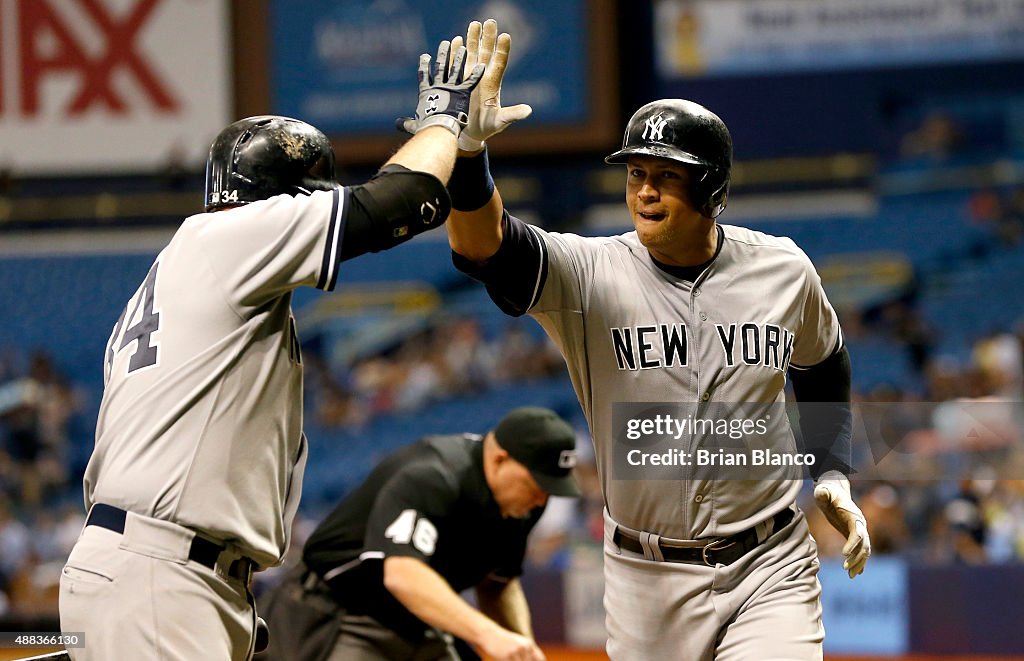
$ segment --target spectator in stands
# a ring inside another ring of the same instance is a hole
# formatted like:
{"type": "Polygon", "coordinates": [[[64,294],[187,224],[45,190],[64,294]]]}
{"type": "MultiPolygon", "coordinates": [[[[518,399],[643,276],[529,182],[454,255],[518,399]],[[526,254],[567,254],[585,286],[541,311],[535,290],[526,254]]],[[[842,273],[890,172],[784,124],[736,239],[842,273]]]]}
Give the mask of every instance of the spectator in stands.
{"type": "Polygon", "coordinates": [[[29,375],[36,385],[38,396],[38,436],[43,450],[36,464],[41,478],[44,495],[57,492],[68,482],[69,452],[69,426],[72,418],[81,410],[82,399],[63,374],[58,371],[50,355],[44,352],[36,352],[32,358],[29,375]]]}
{"type": "Polygon", "coordinates": [[[507,325],[503,333],[495,342],[497,356],[495,377],[500,381],[506,382],[527,379],[541,378],[565,373],[565,363],[557,349],[547,336],[537,337],[530,335],[522,323],[514,322],[507,325]]]}
{"type": "Polygon", "coordinates": [[[305,356],[305,368],[304,372],[306,400],[312,411],[312,417],[317,424],[327,427],[361,427],[369,420],[368,412],[345,379],[335,375],[325,360],[314,352],[305,356]]]}
{"type": "Polygon", "coordinates": [[[566,367],[560,354],[547,337],[532,338],[519,324],[510,324],[502,335],[492,340],[485,337],[478,319],[471,317],[439,317],[427,329],[418,331],[384,353],[364,358],[352,365],[350,378],[346,384],[333,376],[331,366],[322,358],[310,353],[307,362],[308,401],[312,408],[314,419],[327,426],[360,426],[374,417],[397,412],[412,413],[444,398],[480,394],[496,384],[564,375],[566,367]]]}
{"type": "MultiPolygon", "coordinates": [[[[1024,479],[1003,479],[998,481],[986,506],[985,517],[988,524],[988,534],[986,544],[986,554],[990,562],[997,563],[1024,560],[1024,479]]],[[[1022,477],[1021,470],[1024,466],[1017,465],[1008,474],[1015,478],[1022,477]]]]}
{"type": "Polygon", "coordinates": [[[972,223],[982,229],[988,237],[988,243],[996,242],[1003,247],[1016,247],[1024,240],[1024,186],[1018,186],[1004,195],[994,188],[984,188],[973,193],[968,203],[968,217],[972,223]]]}
{"type": "Polygon", "coordinates": [[[374,416],[392,411],[395,394],[403,377],[396,361],[382,355],[370,357],[359,362],[353,367],[353,386],[355,394],[365,405],[369,416],[374,416]]]}
{"type": "Polygon", "coordinates": [[[478,321],[472,318],[460,318],[441,325],[435,335],[439,341],[438,349],[441,353],[446,378],[450,392],[462,394],[478,393],[488,389],[495,380],[495,370],[496,364],[493,349],[485,340],[478,321]]]}
{"type": "Polygon", "coordinates": [[[587,432],[581,430],[585,428],[585,421],[579,421],[575,426],[577,430],[577,464],[574,471],[581,494],[578,498],[553,497],[549,500],[548,505],[529,539],[527,551],[527,561],[531,566],[549,569],[567,569],[572,563],[572,549],[578,545],[601,546],[604,532],[602,514],[604,503],[596,468],[592,441],[587,432]]]}
{"type": "Polygon", "coordinates": [[[571,565],[571,551],[572,542],[577,533],[577,529],[581,522],[579,515],[579,502],[573,498],[551,497],[548,502],[543,514],[530,535],[527,546],[526,563],[532,567],[554,570],[567,570],[571,565]]]}
{"type": "Polygon", "coordinates": [[[985,394],[1008,399],[1019,399],[1022,395],[1022,379],[1024,379],[1024,358],[1020,341],[1014,334],[998,331],[990,334],[976,342],[972,351],[972,363],[982,374],[987,390],[985,394]]]}
{"type": "Polygon", "coordinates": [[[4,601],[9,603],[10,597],[10,591],[28,558],[31,551],[31,536],[27,526],[16,517],[11,502],[4,496],[0,494],[0,592],[4,593],[6,597],[4,601]]]}
{"type": "Polygon", "coordinates": [[[882,326],[894,339],[905,347],[909,361],[917,373],[922,373],[932,354],[935,333],[928,326],[924,320],[910,304],[903,300],[896,300],[883,307],[882,314],[882,326]]]}
{"type": "Polygon", "coordinates": [[[872,552],[880,554],[894,554],[904,549],[909,541],[909,534],[900,494],[894,486],[888,483],[869,483],[860,501],[862,509],[868,521],[869,534],[872,540],[872,552]]]}
{"type": "Polygon", "coordinates": [[[949,114],[940,110],[927,114],[916,128],[907,133],[901,141],[901,155],[905,157],[922,157],[931,161],[944,161],[962,149],[965,139],[963,130],[959,123],[949,114]]]}
{"type": "MultiPolygon", "coordinates": [[[[937,560],[934,548],[937,544],[931,539],[936,527],[936,522],[942,519],[947,497],[940,491],[942,484],[933,477],[920,477],[913,475],[899,477],[899,490],[900,504],[905,514],[908,538],[904,553],[909,559],[937,560]]],[[[918,473],[924,473],[927,469],[919,468],[918,473]]]]}
{"type": "Polygon", "coordinates": [[[941,402],[959,397],[963,394],[962,385],[962,370],[955,360],[946,356],[942,356],[929,361],[925,369],[925,397],[928,402],[941,402]]]}
{"type": "Polygon", "coordinates": [[[20,502],[31,506],[38,506],[45,497],[59,490],[67,480],[68,423],[78,408],[78,399],[64,377],[57,372],[49,355],[43,352],[35,352],[31,357],[27,372],[0,385],[3,393],[0,397],[0,427],[3,433],[0,447],[14,464],[15,472],[7,477],[18,485],[20,502]]]}
{"type": "Polygon", "coordinates": [[[4,385],[4,404],[1,416],[3,431],[3,448],[14,469],[9,477],[17,488],[20,501],[28,505],[38,505],[41,499],[41,488],[36,463],[42,451],[42,445],[39,435],[38,412],[38,393],[35,382],[30,377],[22,377],[4,385]]]}
{"type": "Polygon", "coordinates": [[[397,385],[393,402],[393,411],[401,413],[414,412],[443,397],[447,388],[440,364],[443,360],[442,355],[429,351],[429,347],[421,343],[410,342],[404,345],[399,351],[398,361],[401,377],[397,385]]]}
{"type": "Polygon", "coordinates": [[[953,561],[969,564],[983,564],[986,560],[985,546],[987,533],[982,500],[984,491],[976,481],[970,478],[964,478],[960,483],[958,492],[946,505],[943,514],[953,561]]]}

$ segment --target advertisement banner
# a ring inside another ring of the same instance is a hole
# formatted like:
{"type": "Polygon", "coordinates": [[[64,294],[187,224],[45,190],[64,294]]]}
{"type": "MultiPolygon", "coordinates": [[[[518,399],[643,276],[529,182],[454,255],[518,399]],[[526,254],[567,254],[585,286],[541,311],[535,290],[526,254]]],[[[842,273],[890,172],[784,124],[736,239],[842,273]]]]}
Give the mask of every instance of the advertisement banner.
{"type": "Polygon", "coordinates": [[[505,103],[527,103],[533,107],[530,126],[582,123],[587,117],[587,42],[585,0],[566,0],[556,3],[539,0],[524,0],[514,3],[490,1],[468,3],[463,0],[437,0],[428,4],[403,0],[338,2],[331,0],[272,0],[270,7],[271,56],[272,64],[271,104],[275,112],[305,119],[330,135],[394,132],[395,119],[413,113],[417,98],[417,66],[420,53],[435,55],[439,40],[465,34],[468,21],[485,17],[496,18],[500,30],[514,35],[509,66],[501,94],[505,103]]]}
{"type": "Polygon", "coordinates": [[[566,642],[573,647],[583,649],[603,649],[607,641],[607,632],[605,628],[605,614],[603,605],[604,583],[602,547],[598,546],[581,546],[573,549],[571,563],[564,576],[565,602],[566,642]]]}
{"type": "Polygon", "coordinates": [[[203,163],[211,140],[229,120],[230,97],[228,0],[0,0],[0,165],[19,174],[130,172],[158,169],[173,160],[188,164],[203,163]]]}
{"type": "Polygon", "coordinates": [[[851,581],[840,560],[830,559],[822,561],[819,577],[822,588],[822,617],[825,630],[825,654],[901,655],[908,651],[909,616],[907,567],[904,558],[877,556],[871,558],[868,570],[851,581]]]}
{"type": "Polygon", "coordinates": [[[659,0],[655,7],[654,24],[658,69],[665,78],[765,74],[1019,58],[1024,56],[1024,4],[1016,0],[986,0],[982,2],[959,0],[762,0],[659,0]]]}

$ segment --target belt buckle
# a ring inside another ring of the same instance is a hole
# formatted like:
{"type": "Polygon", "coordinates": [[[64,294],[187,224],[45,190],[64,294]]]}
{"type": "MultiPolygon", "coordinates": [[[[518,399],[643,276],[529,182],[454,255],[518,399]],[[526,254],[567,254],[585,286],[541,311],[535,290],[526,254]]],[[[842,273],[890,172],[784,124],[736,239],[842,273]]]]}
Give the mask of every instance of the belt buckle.
{"type": "Polygon", "coordinates": [[[701,555],[703,562],[708,566],[712,567],[716,565],[709,560],[708,553],[720,551],[735,545],[736,541],[731,541],[727,538],[719,538],[710,542],[703,547],[701,555]]]}

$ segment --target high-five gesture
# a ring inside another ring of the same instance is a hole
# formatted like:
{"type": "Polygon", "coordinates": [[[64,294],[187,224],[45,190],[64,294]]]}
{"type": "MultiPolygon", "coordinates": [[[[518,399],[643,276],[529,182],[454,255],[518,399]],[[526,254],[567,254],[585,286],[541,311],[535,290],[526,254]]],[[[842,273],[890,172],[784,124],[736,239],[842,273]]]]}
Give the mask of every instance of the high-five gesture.
{"type": "MultiPolygon", "coordinates": [[[[471,97],[468,122],[459,137],[459,149],[466,152],[475,152],[482,149],[486,140],[502,131],[513,122],[526,118],[533,112],[529,105],[523,104],[502,108],[500,100],[501,84],[510,53],[511,38],[508,33],[497,34],[497,22],[489,18],[482,24],[477,20],[469,24],[465,41],[467,53],[465,68],[470,70],[479,65],[485,65],[486,69],[480,83],[472,93],[471,97]]],[[[457,36],[452,41],[452,48],[456,50],[463,45],[463,37],[457,36]]]]}
{"type": "Polygon", "coordinates": [[[463,80],[464,62],[467,50],[461,45],[454,48],[446,39],[440,43],[433,72],[431,68],[431,56],[425,53],[420,56],[418,72],[419,80],[419,97],[415,118],[399,118],[399,128],[414,134],[427,126],[442,125],[458,137],[467,123],[471,92],[478,85],[484,70],[484,64],[465,66],[471,74],[463,80]],[[454,50],[454,56],[449,63],[449,52],[454,50]]]}

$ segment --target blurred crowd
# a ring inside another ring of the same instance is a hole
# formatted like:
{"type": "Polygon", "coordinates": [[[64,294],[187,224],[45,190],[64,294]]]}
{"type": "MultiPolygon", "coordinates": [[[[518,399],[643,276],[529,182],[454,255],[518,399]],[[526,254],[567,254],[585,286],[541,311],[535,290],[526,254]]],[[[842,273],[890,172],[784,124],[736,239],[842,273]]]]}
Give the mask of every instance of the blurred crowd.
{"type": "Polygon", "coordinates": [[[60,570],[85,520],[80,498],[81,485],[72,456],[74,443],[91,442],[89,438],[70,438],[72,419],[81,412],[82,396],[56,367],[50,355],[40,350],[24,355],[10,349],[0,357],[0,617],[50,615],[55,611],[57,588],[60,570]]]}
{"type": "Polygon", "coordinates": [[[306,367],[306,402],[314,420],[325,427],[361,427],[374,418],[396,413],[413,413],[439,401],[483,392],[497,385],[564,375],[565,366],[560,354],[549,340],[527,331],[523,324],[510,323],[496,337],[487,338],[477,318],[441,316],[421,330],[406,337],[384,352],[356,360],[350,365],[335,365],[321,355],[305,353],[306,367]]]}
{"type": "Polygon", "coordinates": [[[1005,191],[992,187],[986,187],[974,193],[970,202],[969,215],[972,221],[978,228],[987,232],[996,238],[1001,245],[1012,248],[1020,246],[1024,238],[1024,186],[1018,185],[1005,191]]]}

